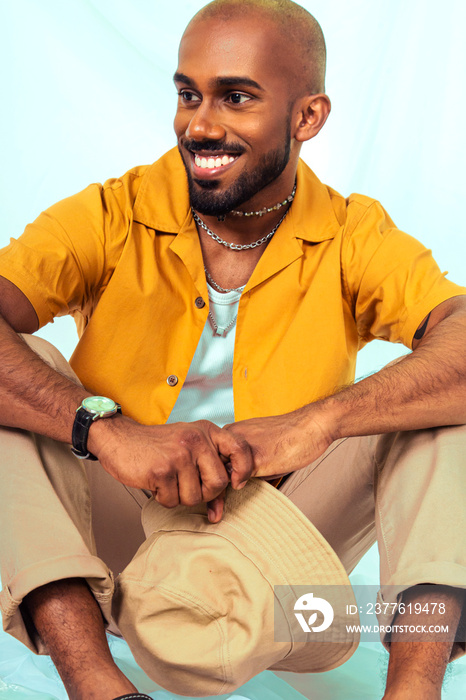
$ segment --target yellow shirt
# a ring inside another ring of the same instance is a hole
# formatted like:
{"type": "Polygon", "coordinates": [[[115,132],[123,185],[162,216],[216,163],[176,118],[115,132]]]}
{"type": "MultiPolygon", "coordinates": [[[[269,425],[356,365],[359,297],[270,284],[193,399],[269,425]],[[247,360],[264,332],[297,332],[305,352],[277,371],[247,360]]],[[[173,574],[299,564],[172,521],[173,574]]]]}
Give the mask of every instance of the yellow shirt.
{"type": "MultiPolygon", "coordinates": [[[[61,315],[73,314],[81,337],[70,363],[88,390],[119,400],[125,413],[145,424],[165,423],[182,387],[208,315],[208,296],[199,239],[190,211],[185,172],[176,148],[152,165],[135,168],[121,178],[90,186],[83,191],[52,206],[27,227],[23,235],[0,252],[0,274],[18,286],[32,302],[42,326],[61,315]]],[[[418,241],[398,230],[379,203],[356,194],[346,199],[321,183],[303,162],[299,162],[295,200],[285,220],[267,246],[243,292],[238,309],[233,372],[235,420],[287,412],[330,393],[353,380],[357,350],[374,337],[410,345],[416,329],[428,312],[447,298],[466,293],[466,289],[445,279],[428,251],[418,241]]]]}

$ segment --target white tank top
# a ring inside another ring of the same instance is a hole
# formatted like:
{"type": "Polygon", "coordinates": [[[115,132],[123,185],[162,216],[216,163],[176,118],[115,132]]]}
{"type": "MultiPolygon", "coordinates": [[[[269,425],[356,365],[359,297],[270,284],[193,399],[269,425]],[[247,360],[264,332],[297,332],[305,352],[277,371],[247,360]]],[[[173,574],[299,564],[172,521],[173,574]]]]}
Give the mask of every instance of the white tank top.
{"type": "Polygon", "coordinates": [[[167,422],[172,423],[180,421],[189,422],[202,419],[206,419],[221,427],[234,421],[234,412],[232,378],[232,372],[236,325],[236,320],[241,290],[224,293],[219,292],[207,284],[210,307],[210,313],[215,321],[208,317],[193,358],[184,384],[167,422]]]}

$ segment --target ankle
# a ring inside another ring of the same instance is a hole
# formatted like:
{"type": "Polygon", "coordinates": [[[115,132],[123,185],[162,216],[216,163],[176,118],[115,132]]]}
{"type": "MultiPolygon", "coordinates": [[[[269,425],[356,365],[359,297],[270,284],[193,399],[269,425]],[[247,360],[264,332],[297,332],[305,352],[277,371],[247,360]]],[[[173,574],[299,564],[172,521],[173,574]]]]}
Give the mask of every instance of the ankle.
{"type": "Polygon", "coordinates": [[[115,664],[115,668],[100,669],[94,673],[88,673],[80,678],[74,677],[72,683],[64,683],[69,696],[70,700],[115,700],[115,698],[135,695],[139,694],[136,688],[125,675],[119,669],[115,664]]]}
{"type": "Polygon", "coordinates": [[[426,686],[416,688],[412,685],[404,684],[395,684],[386,689],[386,690],[382,700],[441,700],[441,690],[426,686]]]}
{"type": "Polygon", "coordinates": [[[407,661],[404,665],[389,669],[386,688],[383,700],[441,700],[441,693],[443,674],[439,674],[435,677],[429,673],[428,669],[417,666],[407,661]]]}

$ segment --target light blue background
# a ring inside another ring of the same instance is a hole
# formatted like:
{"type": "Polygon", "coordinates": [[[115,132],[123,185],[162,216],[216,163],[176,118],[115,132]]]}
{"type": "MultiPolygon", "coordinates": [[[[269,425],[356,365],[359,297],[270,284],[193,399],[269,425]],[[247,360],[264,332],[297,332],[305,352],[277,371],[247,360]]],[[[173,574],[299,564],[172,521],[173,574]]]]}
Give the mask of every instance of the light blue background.
{"type": "MultiPolygon", "coordinates": [[[[179,38],[188,20],[204,3],[193,0],[162,2],[153,0],[0,0],[0,57],[2,69],[1,158],[0,187],[2,208],[0,245],[4,245],[45,207],[93,182],[120,175],[134,165],[151,162],[175,143],[172,126],[176,95],[172,82],[179,38]]],[[[466,4],[461,0],[446,0],[439,4],[430,0],[318,0],[301,3],[320,20],[329,47],[327,89],[334,109],[322,133],[303,149],[303,156],[322,180],[346,195],[355,190],[380,199],[399,227],[417,237],[433,249],[437,261],[453,280],[465,285],[464,169],[466,157],[464,28],[466,24],[466,4]]],[[[381,696],[381,650],[370,645],[362,648],[348,664],[331,674],[293,679],[297,686],[315,700],[331,698],[376,698],[381,696]]],[[[0,698],[64,698],[46,659],[34,659],[2,635],[0,645],[0,698]],[[11,682],[42,692],[13,691],[11,682]]],[[[263,674],[237,694],[262,700],[299,697],[281,686],[272,674],[263,674]]],[[[378,342],[362,350],[357,375],[375,370],[406,349],[378,342]]],[[[77,339],[71,319],[60,319],[40,332],[69,356],[77,339]]],[[[453,700],[465,697],[466,667],[460,664],[451,679],[444,697],[453,700]]],[[[377,558],[373,550],[355,573],[372,583],[377,579],[377,558]]],[[[114,642],[116,655],[130,665],[124,643],[114,642]]]]}

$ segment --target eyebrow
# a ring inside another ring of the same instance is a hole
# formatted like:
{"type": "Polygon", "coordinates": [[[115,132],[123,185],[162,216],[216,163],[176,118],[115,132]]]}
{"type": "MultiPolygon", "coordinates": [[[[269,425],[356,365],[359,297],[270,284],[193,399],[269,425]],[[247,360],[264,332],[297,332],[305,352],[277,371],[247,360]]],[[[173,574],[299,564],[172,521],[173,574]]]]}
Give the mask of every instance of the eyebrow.
{"type": "Polygon", "coordinates": [[[175,72],[173,79],[174,82],[181,82],[193,87],[195,86],[195,82],[190,78],[186,75],[180,72],[175,72]]]}
{"type": "MultiPolygon", "coordinates": [[[[263,92],[264,90],[259,83],[246,76],[220,76],[213,79],[209,82],[209,87],[213,88],[233,86],[243,86],[255,88],[263,92]]],[[[180,72],[176,72],[173,78],[174,82],[181,82],[192,87],[196,87],[195,81],[186,75],[180,72]]]]}

